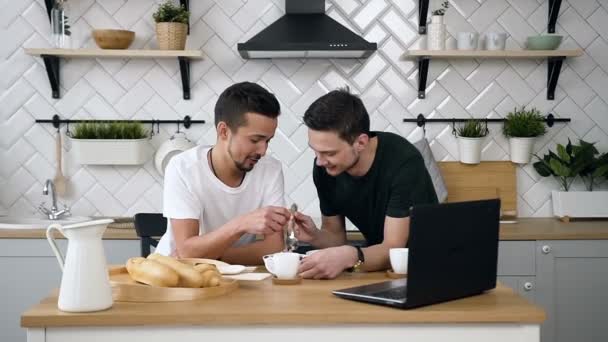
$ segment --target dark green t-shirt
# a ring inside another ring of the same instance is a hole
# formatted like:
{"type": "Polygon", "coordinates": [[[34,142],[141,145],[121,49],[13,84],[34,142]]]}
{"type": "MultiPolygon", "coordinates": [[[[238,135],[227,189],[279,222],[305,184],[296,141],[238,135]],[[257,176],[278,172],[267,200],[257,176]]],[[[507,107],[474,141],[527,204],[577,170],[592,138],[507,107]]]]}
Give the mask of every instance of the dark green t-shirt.
{"type": "Polygon", "coordinates": [[[328,175],[323,167],[314,166],[313,173],[313,179],[317,189],[321,211],[324,216],[331,216],[340,215],[349,219],[361,232],[369,245],[380,244],[384,238],[384,222],[386,216],[400,218],[409,216],[410,207],[419,204],[433,204],[438,202],[432,181],[419,151],[403,137],[389,132],[372,132],[371,135],[377,137],[378,141],[376,153],[371,167],[366,175],[359,177],[354,177],[345,172],[335,177],[328,175]]]}

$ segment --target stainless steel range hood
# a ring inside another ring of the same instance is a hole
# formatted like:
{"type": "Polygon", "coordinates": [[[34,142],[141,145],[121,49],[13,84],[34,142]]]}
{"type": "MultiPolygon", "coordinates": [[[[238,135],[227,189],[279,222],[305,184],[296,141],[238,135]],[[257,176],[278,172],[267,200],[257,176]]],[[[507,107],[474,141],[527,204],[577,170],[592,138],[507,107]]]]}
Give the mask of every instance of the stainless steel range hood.
{"type": "Polygon", "coordinates": [[[325,0],[286,0],[286,14],[246,42],[238,44],[238,51],[243,58],[365,58],[377,50],[377,44],[368,42],[325,14],[325,0]]]}

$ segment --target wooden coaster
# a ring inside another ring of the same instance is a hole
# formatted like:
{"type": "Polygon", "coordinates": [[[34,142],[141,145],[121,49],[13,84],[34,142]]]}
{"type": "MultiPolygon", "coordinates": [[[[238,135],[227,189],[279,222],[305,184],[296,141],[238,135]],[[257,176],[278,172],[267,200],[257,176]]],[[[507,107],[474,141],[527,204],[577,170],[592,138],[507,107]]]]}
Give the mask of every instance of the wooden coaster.
{"type": "Polygon", "coordinates": [[[299,277],[292,279],[280,279],[273,276],[272,280],[273,284],[278,285],[296,285],[301,283],[302,279],[303,278],[299,277]]]}
{"type": "Polygon", "coordinates": [[[401,274],[395,273],[391,270],[390,269],[386,271],[386,275],[388,278],[395,279],[406,278],[407,276],[407,274],[401,274]]]}

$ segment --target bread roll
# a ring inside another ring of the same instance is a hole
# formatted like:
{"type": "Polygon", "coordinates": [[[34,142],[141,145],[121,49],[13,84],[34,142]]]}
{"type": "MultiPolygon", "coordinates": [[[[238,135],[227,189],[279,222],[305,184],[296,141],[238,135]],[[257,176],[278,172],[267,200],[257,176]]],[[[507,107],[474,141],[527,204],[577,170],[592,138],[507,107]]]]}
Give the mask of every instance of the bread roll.
{"type": "Polygon", "coordinates": [[[203,264],[198,264],[194,266],[196,270],[200,272],[201,273],[203,273],[208,270],[213,270],[217,271],[217,267],[216,266],[212,264],[202,263],[203,264]]]}
{"type": "Polygon", "coordinates": [[[176,271],[179,277],[178,287],[186,287],[195,288],[202,287],[204,280],[200,272],[195,269],[192,265],[183,263],[171,257],[161,255],[161,254],[154,253],[149,255],[148,259],[156,261],[169,267],[176,271]]]}
{"type": "Polygon", "coordinates": [[[202,273],[203,281],[203,287],[212,287],[219,286],[221,277],[220,273],[216,270],[212,269],[208,269],[202,273]]]}
{"type": "Polygon", "coordinates": [[[179,278],[178,274],[174,270],[167,266],[153,260],[149,260],[142,257],[129,258],[126,264],[127,270],[132,279],[141,283],[155,286],[166,287],[172,287],[178,285],[179,278]]]}

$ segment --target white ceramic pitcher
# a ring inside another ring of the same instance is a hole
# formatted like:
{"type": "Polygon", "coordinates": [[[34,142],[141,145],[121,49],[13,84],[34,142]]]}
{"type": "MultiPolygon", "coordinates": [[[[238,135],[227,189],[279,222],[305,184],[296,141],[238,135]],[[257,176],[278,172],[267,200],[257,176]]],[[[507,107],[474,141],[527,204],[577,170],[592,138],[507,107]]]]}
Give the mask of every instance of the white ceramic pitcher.
{"type": "Polygon", "coordinates": [[[56,257],[63,272],[58,301],[58,308],[63,311],[74,312],[83,312],[98,311],[110,308],[113,304],[112,292],[110,284],[105,255],[102,242],[102,236],[108,224],[114,221],[110,219],[103,219],[63,226],[59,224],[53,224],[48,227],[46,233],[47,239],[56,257]],[[65,260],[56,245],[52,234],[52,230],[59,230],[68,240],[67,254],[65,260]]]}

